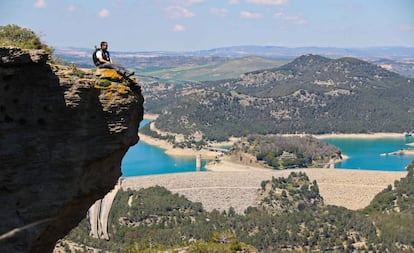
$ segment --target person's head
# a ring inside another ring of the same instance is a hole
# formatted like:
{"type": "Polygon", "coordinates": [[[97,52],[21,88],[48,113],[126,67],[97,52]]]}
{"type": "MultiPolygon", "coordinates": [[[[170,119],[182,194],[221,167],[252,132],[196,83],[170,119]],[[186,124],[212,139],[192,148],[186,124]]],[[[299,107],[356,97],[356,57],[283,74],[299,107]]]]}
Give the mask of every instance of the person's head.
{"type": "Polygon", "coordinates": [[[100,45],[101,49],[106,50],[108,47],[108,43],[106,41],[102,41],[100,45]]]}

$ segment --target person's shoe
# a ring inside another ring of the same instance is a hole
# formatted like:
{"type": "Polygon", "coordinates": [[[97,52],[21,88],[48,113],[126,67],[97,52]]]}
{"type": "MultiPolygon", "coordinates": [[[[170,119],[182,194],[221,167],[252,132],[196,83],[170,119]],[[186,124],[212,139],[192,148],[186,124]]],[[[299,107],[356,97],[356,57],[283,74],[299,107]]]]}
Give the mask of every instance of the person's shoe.
{"type": "Polygon", "coordinates": [[[127,77],[133,76],[135,73],[133,72],[126,72],[125,75],[127,77]]]}

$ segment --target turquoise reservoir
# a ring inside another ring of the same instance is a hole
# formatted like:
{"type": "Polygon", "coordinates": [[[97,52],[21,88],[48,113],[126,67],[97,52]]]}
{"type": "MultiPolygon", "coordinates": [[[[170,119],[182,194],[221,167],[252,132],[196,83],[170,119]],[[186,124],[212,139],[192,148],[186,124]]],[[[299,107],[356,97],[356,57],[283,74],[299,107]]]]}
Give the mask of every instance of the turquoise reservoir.
{"type": "MultiPolygon", "coordinates": [[[[195,157],[184,158],[169,156],[165,154],[163,149],[139,141],[135,146],[129,148],[129,149],[122,161],[121,168],[123,177],[138,176],[144,175],[163,174],[185,172],[196,172],[196,161],[195,157]]],[[[143,126],[149,123],[148,119],[141,122],[140,126],[143,126]]],[[[206,161],[202,161],[202,166],[201,171],[205,171],[205,167],[206,161]]]]}
{"type": "Polygon", "coordinates": [[[414,142],[414,137],[404,137],[403,134],[401,138],[387,138],[369,139],[347,138],[337,138],[323,139],[322,141],[329,143],[341,149],[343,153],[350,158],[342,162],[335,165],[336,168],[357,169],[392,171],[404,171],[406,166],[412,161],[414,160],[414,156],[410,155],[384,155],[384,154],[400,150],[402,148],[409,148],[408,143],[414,142]]]}
{"type": "MultiPolygon", "coordinates": [[[[343,153],[350,158],[340,163],[336,164],[336,168],[373,170],[392,171],[404,171],[407,165],[414,160],[414,156],[388,155],[380,155],[383,154],[393,152],[403,148],[409,148],[408,143],[414,142],[414,137],[406,137],[402,136],[401,138],[386,138],[370,139],[348,138],[335,138],[323,139],[323,141],[336,146],[341,149],[343,153]]],[[[196,172],[195,157],[186,158],[169,156],[165,154],[163,149],[140,142],[129,149],[122,161],[121,168],[123,177],[172,173],[187,172],[196,172]]],[[[206,161],[202,161],[202,166],[201,171],[205,171],[205,167],[206,161]]],[[[141,126],[149,123],[148,119],[141,122],[141,126]]]]}

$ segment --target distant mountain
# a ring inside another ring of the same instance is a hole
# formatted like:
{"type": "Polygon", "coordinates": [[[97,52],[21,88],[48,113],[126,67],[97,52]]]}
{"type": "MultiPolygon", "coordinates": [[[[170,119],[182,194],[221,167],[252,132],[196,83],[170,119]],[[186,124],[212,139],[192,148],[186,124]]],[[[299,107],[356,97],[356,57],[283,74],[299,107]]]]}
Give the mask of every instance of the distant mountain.
{"type": "MultiPolygon", "coordinates": [[[[129,69],[135,69],[137,73],[167,69],[176,67],[193,66],[222,63],[228,59],[228,58],[213,56],[206,56],[188,55],[184,53],[174,52],[113,52],[111,50],[111,55],[114,61],[118,64],[120,64],[129,69]]],[[[80,48],[64,48],[60,49],[56,49],[55,54],[60,59],[69,63],[75,63],[81,67],[93,67],[92,58],[93,48],[88,49],[80,48]]]]}
{"type": "Polygon", "coordinates": [[[154,88],[154,93],[150,91],[145,95],[150,108],[162,112],[156,123],[159,128],[171,132],[182,133],[190,137],[197,131],[201,131],[206,139],[225,139],[231,136],[242,136],[255,133],[265,134],[274,133],[309,133],[318,134],[334,132],[349,133],[384,132],[402,132],[414,129],[414,79],[409,79],[364,61],[354,58],[331,59],[316,55],[304,55],[281,67],[248,73],[237,79],[186,85],[181,88],[164,90],[154,88]]]}
{"type": "MultiPolygon", "coordinates": [[[[121,57],[144,57],[179,56],[210,56],[236,58],[251,56],[255,56],[275,58],[294,58],[306,54],[316,54],[335,58],[349,56],[361,58],[367,57],[380,59],[383,58],[391,59],[398,58],[414,58],[414,47],[376,47],[354,48],[319,47],[292,47],[270,46],[230,46],[205,50],[189,51],[141,51],[135,52],[119,51],[113,52],[113,55],[121,57]]],[[[57,48],[54,52],[58,55],[65,55],[88,56],[93,52],[93,47],[89,48],[57,48]]]]}
{"type": "Polygon", "coordinates": [[[404,76],[414,78],[414,59],[410,59],[409,58],[405,59],[398,59],[394,60],[386,59],[380,59],[370,62],[372,63],[382,67],[386,69],[400,74],[404,76]]]}
{"type": "Polygon", "coordinates": [[[342,57],[346,56],[363,57],[388,58],[396,58],[407,57],[414,58],[414,47],[377,47],[355,48],[346,48],[324,47],[291,47],[269,46],[233,46],[231,47],[215,48],[215,49],[195,51],[194,54],[227,57],[243,57],[252,55],[266,57],[286,57],[288,58],[297,57],[304,54],[315,54],[333,57],[342,57]]]}
{"type": "Polygon", "coordinates": [[[236,58],[223,58],[223,62],[216,62],[203,65],[192,65],[180,66],[173,68],[167,68],[151,71],[143,72],[140,76],[140,78],[149,77],[166,82],[174,82],[178,81],[183,82],[190,82],[220,80],[224,79],[237,78],[242,74],[253,71],[277,67],[282,65],[288,62],[288,60],[284,60],[272,59],[254,56],[248,56],[250,57],[236,58]]]}
{"type": "MultiPolygon", "coordinates": [[[[310,47],[297,47],[297,48],[270,46],[233,46],[206,50],[179,52],[165,51],[115,52],[111,52],[116,62],[130,69],[134,69],[136,73],[147,75],[146,72],[161,71],[177,68],[187,67],[194,68],[194,74],[189,74],[196,77],[197,81],[204,80],[217,80],[218,78],[202,76],[198,79],[196,72],[196,67],[206,65],[207,68],[200,71],[209,71],[209,66],[224,64],[235,58],[242,58],[247,59],[251,57],[260,57],[268,59],[284,61],[291,60],[301,55],[312,54],[320,55],[332,58],[349,57],[355,57],[383,66],[389,70],[399,73],[408,77],[414,77],[414,47],[379,47],[357,48],[310,47]]],[[[73,62],[82,67],[93,67],[91,56],[94,47],[90,48],[57,48],[55,51],[55,56],[69,63],[73,62]]],[[[223,79],[235,76],[231,74],[223,74],[223,79]]],[[[186,77],[182,78],[179,74],[177,79],[188,80],[194,80],[194,78],[187,79],[186,77]]],[[[262,66],[259,62],[255,68],[258,69],[262,66]]],[[[243,73],[240,68],[236,73],[243,73]]],[[[248,69],[245,71],[252,71],[252,69],[248,69]]],[[[220,77],[221,73],[217,76],[220,77]]]]}

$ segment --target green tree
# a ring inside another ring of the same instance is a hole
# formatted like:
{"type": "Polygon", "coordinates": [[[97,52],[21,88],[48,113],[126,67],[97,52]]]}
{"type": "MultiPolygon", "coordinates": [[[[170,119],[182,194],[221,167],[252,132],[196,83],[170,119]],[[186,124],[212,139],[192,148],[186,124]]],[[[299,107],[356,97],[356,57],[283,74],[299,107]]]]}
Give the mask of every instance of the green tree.
{"type": "Polygon", "coordinates": [[[21,48],[26,49],[43,49],[47,51],[51,55],[54,50],[46,44],[42,43],[39,37],[36,33],[31,30],[27,28],[23,28],[17,25],[13,24],[8,24],[10,25],[0,26],[0,46],[12,46],[21,48]]]}

